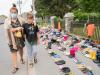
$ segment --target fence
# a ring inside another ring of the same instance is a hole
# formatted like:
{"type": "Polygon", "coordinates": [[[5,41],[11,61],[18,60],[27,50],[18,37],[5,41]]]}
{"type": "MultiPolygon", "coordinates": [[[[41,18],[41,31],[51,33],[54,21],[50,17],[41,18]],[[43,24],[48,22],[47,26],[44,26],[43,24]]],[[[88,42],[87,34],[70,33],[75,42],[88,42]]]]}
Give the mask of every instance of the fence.
{"type": "MultiPolygon", "coordinates": [[[[84,26],[86,22],[87,24],[87,20],[85,18],[84,20],[74,21],[71,26],[71,33],[82,36],[86,36],[86,31],[84,31],[84,26]]],[[[89,19],[92,23],[93,21],[96,26],[96,29],[94,34],[92,38],[94,40],[100,40],[100,19],[91,18],[89,19]]],[[[63,30],[65,27],[65,20],[63,19],[59,20],[61,21],[61,26],[63,30]]],[[[41,20],[40,22],[38,19],[38,25],[41,26],[45,26],[44,22],[41,20]]],[[[46,20],[45,21],[46,25],[51,25],[50,22],[50,20],[48,19],[46,20]]],[[[54,22],[55,26],[55,28],[57,28],[58,22],[56,19],[54,22]]]]}
{"type": "MultiPolygon", "coordinates": [[[[78,35],[85,36],[86,36],[86,31],[84,31],[84,26],[87,22],[87,20],[81,20],[79,21],[74,21],[74,24],[73,22],[71,29],[72,27],[71,31],[72,30],[71,32],[78,35]]],[[[97,40],[100,41],[100,19],[96,19],[92,18],[94,19],[90,18],[92,19],[88,19],[96,25],[96,29],[94,34],[92,38],[93,40],[97,40]]]]}

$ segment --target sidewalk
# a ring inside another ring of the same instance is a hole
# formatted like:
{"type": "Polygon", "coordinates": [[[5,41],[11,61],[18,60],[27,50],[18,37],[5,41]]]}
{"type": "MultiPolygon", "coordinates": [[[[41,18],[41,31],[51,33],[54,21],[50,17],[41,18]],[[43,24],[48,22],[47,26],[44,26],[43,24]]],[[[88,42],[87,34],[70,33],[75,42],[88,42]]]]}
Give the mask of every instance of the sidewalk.
{"type": "MultiPolygon", "coordinates": [[[[58,68],[49,56],[48,54],[41,45],[37,48],[39,49],[38,52],[38,63],[34,65],[33,69],[29,69],[29,67],[27,67],[27,54],[25,49],[25,55],[24,58],[25,56],[25,61],[26,61],[25,65],[23,65],[19,64],[20,68],[18,72],[15,74],[14,75],[56,75],[60,75],[58,68]]],[[[4,33],[5,33],[3,27],[4,26],[0,26],[0,36],[1,34],[0,39],[0,75],[13,75],[12,73],[11,72],[11,63],[12,65],[11,60],[11,54],[7,45],[6,40],[5,42],[6,38],[3,36],[5,36],[4,33]]]]}
{"type": "MultiPolygon", "coordinates": [[[[25,65],[20,65],[20,67],[19,71],[15,74],[14,75],[63,75],[59,72],[59,67],[55,64],[51,57],[49,56],[48,51],[47,52],[43,45],[39,45],[38,48],[38,63],[34,65],[34,66],[33,68],[29,68],[27,65],[27,57],[26,48],[25,50],[25,54],[24,58],[25,56],[25,61],[26,61],[25,65]]],[[[11,72],[11,54],[8,47],[6,42],[6,38],[4,36],[4,31],[3,26],[0,26],[0,75],[13,75],[12,73],[11,72]]],[[[71,68],[71,69],[74,73],[76,75],[85,75],[78,69],[77,69],[76,65],[73,61],[73,60],[69,58],[64,55],[62,54],[64,53],[59,52],[63,60],[64,58],[67,62],[66,61],[66,66],[71,68]]],[[[87,64],[85,65],[89,65],[92,66],[94,74],[97,75],[99,75],[100,72],[98,67],[93,62],[87,58],[86,58],[79,53],[78,56],[82,62],[89,61],[85,63],[87,64]]]]}
{"type": "MultiPolygon", "coordinates": [[[[12,62],[11,61],[11,54],[8,47],[5,36],[5,31],[4,33],[3,25],[1,25],[0,28],[0,75],[13,75],[12,73],[11,72],[11,66],[12,62]]],[[[24,65],[20,65],[19,69],[20,67],[19,71],[15,74],[14,75],[23,75],[27,75],[27,68],[26,64],[24,65]]]]}

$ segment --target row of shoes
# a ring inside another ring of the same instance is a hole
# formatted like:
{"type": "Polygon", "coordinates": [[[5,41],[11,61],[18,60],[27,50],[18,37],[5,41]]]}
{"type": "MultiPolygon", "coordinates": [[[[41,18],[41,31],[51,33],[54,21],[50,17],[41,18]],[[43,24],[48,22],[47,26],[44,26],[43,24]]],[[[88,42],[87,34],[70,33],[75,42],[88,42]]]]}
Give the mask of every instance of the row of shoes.
{"type": "Polygon", "coordinates": [[[74,74],[72,74],[72,73],[69,67],[65,67],[65,66],[63,66],[64,65],[66,64],[66,61],[61,59],[60,55],[58,53],[54,51],[48,52],[50,56],[52,57],[56,65],[58,65],[59,67],[61,67],[60,70],[64,75],[74,75],[74,74]],[[61,67],[62,66],[62,67],[61,67]]]}
{"type": "MultiPolygon", "coordinates": [[[[54,52],[50,52],[52,53],[48,53],[53,57],[54,60],[57,59],[55,63],[58,65],[62,65],[66,64],[65,60],[61,60],[61,58],[59,61],[60,55],[54,52]]],[[[71,36],[67,35],[72,38],[71,41],[72,41],[69,46],[70,48],[74,47],[74,45],[81,42],[81,40],[73,36],[71,36]]],[[[93,75],[92,71],[91,71],[87,68],[84,66],[85,67],[80,69],[82,72],[87,74],[88,75],[93,75]]],[[[60,46],[58,50],[65,52],[66,50],[66,48],[60,46]]],[[[64,71],[68,72],[65,70],[68,70],[68,68],[71,69],[68,67],[62,67],[61,70],[63,72],[66,72],[64,71]]],[[[70,52],[66,52],[70,58],[73,58],[75,56],[71,56],[70,53],[70,52]]],[[[87,40],[86,39],[85,44],[89,44],[87,43],[93,42],[89,40],[90,41],[87,40]]],[[[87,48],[87,46],[82,45],[81,47],[83,48],[87,48]]],[[[80,61],[76,60],[74,61],[79,64],[82,64],[78,62],[80,61]]],[[[67,44],[67,42],[65,41],[69,41],[67,40],[69,39],[65,40],[62,42],[66,42],[65,44],[67,44]]],[[[50,49],[52,49],[51,47],[50,49]]],[[[66,74],[67,75],[67,72],[66,74]]]]}

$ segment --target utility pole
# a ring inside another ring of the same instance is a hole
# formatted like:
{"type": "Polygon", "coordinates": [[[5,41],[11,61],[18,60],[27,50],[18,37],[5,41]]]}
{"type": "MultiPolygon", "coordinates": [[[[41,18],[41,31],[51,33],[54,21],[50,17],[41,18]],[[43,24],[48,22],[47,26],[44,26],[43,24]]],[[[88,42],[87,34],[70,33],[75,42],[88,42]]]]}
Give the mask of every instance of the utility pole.
{"type": "Polygon", "coordinates": [[[22,1],[20,0],[18,0],[17,3],[19,7],[20,14],[21,16],[21,7],[22,1]]]}
{"type": "Polygon", "coordinates": [[[36,0],[32,0],[32,9],[33,7],[32,11],[36,10],[35,9],[35,3],[34,5],[35,1],[36,0]]]}
{"type": "Polygon", "coordinates": [[[36,19],[35,14],[36,16],[35,4],[35,0],[32,0],[32,11],[34,18],[34,22],[36,25],[36,19]]]}

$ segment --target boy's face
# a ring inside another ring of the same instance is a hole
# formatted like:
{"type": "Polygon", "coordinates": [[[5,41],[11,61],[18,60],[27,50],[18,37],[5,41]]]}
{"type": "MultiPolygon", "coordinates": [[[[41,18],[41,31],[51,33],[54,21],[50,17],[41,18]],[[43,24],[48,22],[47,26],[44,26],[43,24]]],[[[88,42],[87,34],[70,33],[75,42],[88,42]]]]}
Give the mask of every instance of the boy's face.
{"type": "Polygon", "coordinates": [[[32,24],[34,19],[33,18],[29,18],[27,19],[29,24],[32,24]]]}

